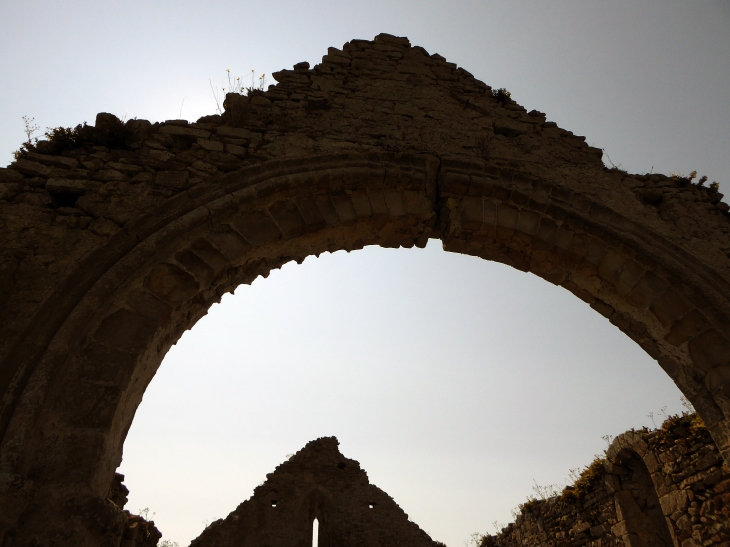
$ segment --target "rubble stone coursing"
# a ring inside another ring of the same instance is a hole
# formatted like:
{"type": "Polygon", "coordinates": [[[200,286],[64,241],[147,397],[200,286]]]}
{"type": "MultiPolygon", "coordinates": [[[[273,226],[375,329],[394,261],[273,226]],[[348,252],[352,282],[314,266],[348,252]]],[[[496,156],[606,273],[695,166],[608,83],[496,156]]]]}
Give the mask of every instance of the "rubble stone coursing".
{"type": "Polygon", "coordinates": [[[318,520],[318,547],[394,547],[406,545],[412,547],[437,547],[436,543],[408,517],[406,513],[384,492],[369,482],[367,475],[358,462],[344,457],[338,450],[338,440],[332,436],[311,442],[267,476],[267,480],[255,489],[252,497],[240,505],[224,519],[213,522],[191,543],[191,547],[216,547],[227,545],[250,547],[269,545],[280,547],[312,547],[313,519],[318,520]]]}
{"type": "Polygon", "coordinates": [[[694,415],[670,418],[659,430],[630,431],[615,438],[607,451],[603,470],[586,491],[577,496],[564,495],[525,504],[516,520],[496,536],[485,536],[481,547],[581,547],[705,547],[730,545],[730,469],[722,464],[722,458],[708,431],[694,415]]]}
{"type": "Polygon", "coordinates": [[[339,49],[331,48],[318,66],[301,63],[273,75],[279,83],[264,92],[226,96],[224,115],[152,124],[143,120],[120,121],[107,113],[63,139],[39,143],[0,173],[0,546],[7,536],[18,544],[101,545],[122,533],[125,520],[120,508],[106,498],[137,405],[166,352],[221,296],[287,262],[328,251],[351,250],[374,244],[389,247],[424,246],[429,238],[441,239],[446,250],[502,262],[566,288],[607,318],[657,360],[699,412],[724,457],[730,453],[730,223],[721,194],[681,178],[630,174],[603,166],[600,151],[535,111],[528,111],[453,64],[401,38],[380,34],[374,41],[352,40],[339,49]]]}
{"type": "Polygon", "coordinates": [[[116,472],[108,493],[108,500],[123,510],[124,520],[123,531],[121,537],[120,547],[155,547],[162,536],[161,532],[156,528],[154,521],[148,521],[140,515],[134,515],[124,509],[128,499],[129,490],[123,483],[124,475],[116,472]]]}

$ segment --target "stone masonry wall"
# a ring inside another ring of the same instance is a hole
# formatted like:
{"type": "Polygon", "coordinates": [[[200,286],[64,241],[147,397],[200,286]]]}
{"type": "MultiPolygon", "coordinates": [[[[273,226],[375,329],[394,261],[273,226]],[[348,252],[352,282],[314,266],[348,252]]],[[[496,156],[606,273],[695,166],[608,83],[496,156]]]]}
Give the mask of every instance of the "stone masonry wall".
{"type": "MultiPolygon", "coordinates": [[[[380,35],[375,41],[353,40],[340,49],[330,48],[322,63],[310,70],[308,62],[273,74],[279,84],[252,96],[227,95],[224,116],[205,116],[193,124],[181,119],[155,123],[134,119],[122,124],[114,115],[99,113],[94,126],[87,126],[72,137],[42,142],[6,168],[0,168],[0,244],[5,249],[0,266],[0,304],[11,316],[0,324],[0,355],[7,353],[50,290],[49,279],[60,279],[71,272],[75,264],[141,214],[160,208],[168,199],[239,169],[284,156],[297,157],[319,153],[362,151],[401,152],[414,149],[439,156],[485,161],[496,166],[516,166],[543,179],[547,162],[562,184],[581,176],[581,164],[601,165],[601,150],[587,146],[584,138],[562,129],[539,112],[527,110],[512,101],[492,98],[491,88],[437,54],[430,55],[421,47],[410,47],[407,39],[380,35]]],[[[609,184],[625,188],[689,244],[725,258],[730,251],[729,224],[722,216],[729,208],[718,192],[660,174],[634,175],[616,172],[609,184]]],[[[0,372],[0,390],[12,381],[0,372]]],[[[725,277],[730,276],[730,269],[720,261],[725,277]]]]}
{"type": "Polygon", "coordinates": [[[344,457],[339,451],[337,438],[329,437],[312,441],[267,476],[267,480],[254,490],[254,495],[240,505],[224,519],[218,520],[209,525],[201,535],[191,543],[191,547],[219,547],[223,546],[254,547],[266,546],[287,547],[312,547],[313,519],[318,519],[318,547],[437,547],[436,543],[421,529],[409,519],[405,512],[384,492],[369,482],[367,475],[358,462],[344,457]]]}
{"type": "Polygon", "coordinates": [[[724,467],[716,446],[696,414],[669,418],[658,430],[631,431],[616,437],[607,451],[605,460],[596,460],[574,487],[566,489],[562,495],[545,500],[534,500],[523,505],[517,519],[495,536],[485,536],[482,547],[580,547],[695,547],[730,546],[730,469],[724,467]]]}
{"type": "Polygon", "coordinates": [[[660,364],[694,405],[726,458],[730,455],[730,217],[717,189],[683,177],[632,174],[604,167],[599,150],[534,110],[529,111],[442,57],[397,37],[381,34],[373,40],[351,40],[340,49],[330,48],[317,66],[302,63],[273,74],[278,84],[246,96],[228,94],[222,115],[206,116],[193,123],[178,119],[157,123],[134,119],[123,123],[110,114],[98,114],[94,125],[55,130],[49,140],[25,147],[12,164],[0,171],[0,545],[7,536],[22,544],[105,545],[124,534],[125,515],[107,496],[136,407],[169,347],[226,293],[290,261],[329,251],[360,249],[367,245],[423,247],[430,238],[442,240],[445,250],[502,262],[569,290],[631,338],[660,364]]]}

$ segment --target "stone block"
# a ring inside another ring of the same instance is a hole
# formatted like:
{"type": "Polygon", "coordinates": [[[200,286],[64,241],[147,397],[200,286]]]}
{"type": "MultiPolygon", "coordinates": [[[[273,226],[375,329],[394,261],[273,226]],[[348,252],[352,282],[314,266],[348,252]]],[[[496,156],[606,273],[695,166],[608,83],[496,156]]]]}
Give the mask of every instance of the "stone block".
{"type": "Polygon", "coordinates": [[[699,311],[695,309],[684,315],[680,320],[674,321],[668,333],[665,337],[666,341],[673,345],[678,346],[698,334],[708,329],[710,325],[706,317],[699,311]]]}
{"type": "Polygon", "coordinates": [[[124,174],[116,170],[112,169],[103,169],[94,173],[94,179],[104,182],[108,182],[123,181],[127,178],[124,174]]]}
{"type": "Polygon", "coordinates": [[[568,259],[575,264],[580,264],[583,260],[589,249],[592,243],[592,237],[582,232],[578,232],[573,237],[570,243],[570,248],[568,248],[568,259]]]}
{"type": "Polygon", "coordinates": [[[726,364],[724,365],[719,365],[707,372],[704,379],[705,387],[710,390],[711,393],[720,393],[726,396],[730,395],[730,364],[726,364]]]}
{"type": "Polygon", "coordinates": [[[20,183],[25,178],[19,172],[13,169],[4,168],[0,168],[0,183],[20,183]]]}
{"type": "Polygon", "coordinates": [[[348,66],[352,60],[350,58],[337,55],[338,56],[332,55],[326,55],[322,57],[322,63],[330,63],[342,66],[348,66]]]}
{"type": "Polygon", "coordinates": [[[385,189],[383,192],[388,209],[390,217],[400,217],[406,214],[402,196],[400,192],[395,190],[385,189]]]}
{"type": "Polygon", "coordinates": [[[205,239],[197,239],[191,246],[191,250],[201,259],[212,268],[215,273],[217,274],[229,265],[230,261],[219,251],[205,239]]]}
{"type": "Polygon", "coordinates": [[[45,185],[45,189],[52,194],[57,194],[80,195],[86,192],[85,182],[81,180],[59,179],[49,179],[45,185]]]}
{"type": "Polygon", "coordinates": [[[645,271],[638,263],[631,259],[627,259],[622,270],[620,272],[617,279],[614,282],[617,293],[622,296],[626,295],[633,289],[640,278],[644,275],[645,271]]]}
{"type": "Polygon", "coordinates": [[[155,295],[165,301],[175,304],[188,300],[197,294],[199,290],[199,285],[191,275],[172,264],[163,263],[155,267],[145,279],[145,286],[155,295]]]}
{"type": "Polygon", "coordinates": [[[530,124],[524,123],[508,118],[497,118],[493,120],[493,130],[495,134],[505,136],[509,138],[513,138],[526,133],[531,133],[534,127],[530,124]]]}
{"type": "Polygon", "coordinates": [[[641,276],[632,290],[625,297],[628,302],[637,308],[646,309],[662,294],[667,290],[668,284],[648,270],[643,276],[641,276]]]}
{"type": "Polygon", "coordinates": [[[652,313],[665,328],[669,328],[676,321],[689,313],[694,307],[690,302],[680,295],[674,290],[670,288],[666,291],[658,298],[654,302],[649,308],[652,313]]]}
{"type": "Polygon", "coordinates": [[[70,410],[70,414],[67,419],[70,425],[74,427],[106,430],[111,427],[122,393],[119,387],[87,383],[82,381],[76,384],[73,400],[67,406],[70,410]]]}
{"type": "Polygon", "coordinates": [[[111,162],[107,162],[107,166],[110,168],[128,175],[133,175],[144,172],[144,168],[140,166],[128,163],[117,162],[113,162],[109,161],[111,162]]]}
{"type": "Polygon", "coordinates": [[[318,230],[325,226],[325,220],[314,198],[309,195],[295,197],[295,204],[304,223],[305,231],[308,232],[313,232],[318,230]]]}
{"type": "Polygon", "coordinates": [[[566,281],[561,285],[586,303],[590,304],[595,301],[595,297],[588,291],[580,287],[571,281],[566,281]]]}
{"type": "Polygon", "coordinates": [[[16,162],[10,166],[17,171],[27,176],[37,177],[48,177],[52,175],[53,171],[51,167],[44,165],[40,163],[20,158],[16,162]]]}
{"type": "Polygon", "coordinates": [[[169,321],[172,311],[172,307],[155,296],[146,290],[140,288],[131,292],[127,297],[125,301],[128,307],[141,316],[156,320],[160,325],[164,325],[169,321]]]}
{"type": "MultiPolygon", "coordinates": [[[[221,142],[202,138],[198,138],[197,143],[202,149],[209,151],[213,151],[222,152],[224,149],[224,144],[221,142]]],[[[236,145],[229,145],[229,152],[231,152],[230,147],[236,145]]]]}
{"type": "Polygon", "coordinates": [[[189,175],[188,171],[161,171],[157,173],[156,180],[156,184],[161,187],[179,190],[187,188],[189,184],[189,175]]]}
{"type": "Polygon", "coordinates": [[[537,239],[547,243],[550,245],[554,244],[556,235],[558,230],[558,225],[552,220],[543,216],[540,221],[536,235],[537,239]]]}
{"type": "Polygon", "coordinates": [[[235,260],[245,255],[252,247],[245,239],[229,226],[225,225],[221,225],[206,235],[206,239],[212,243],[229,260],[235,260]]]}
{"type": "Polygon", "coordinates": [[[521,210],[519,216],[517,231],[531,235],[537,235],[538,230],[541,218],[541,215],[527,210],[521,210]]]}
{"type": "Polygon", "coordinates": [[[350,197],[345,192],[338,192],[336,193],[331,193],[330,198],[331,202],[334,207],[340,222],[345,225],[353,223],[358,219],[350,197]]]}
{"type": "Polygon", "coordinates": [[[697,336],[688,342],[688,346],[689,352],[693,362],[698,369],[706,372],[715,367],[730,364],[730,342],[715,329],[710,329],[697,336]]]}
{"type": "Polygon", "coordinates": [[[519,211],[509,206],[500,203],[497,207],[497,215],[496,224],[498,229],[501,228],[505,229],[505,234],[509,234],[509,238],[518,227],[519,211]]]}
{"type": "Polygon", "coordinates": [[[175,125],[164,125],[159,128],[159,132],[165,134],[192,137],[203,139],[207,139],[210,135],[210,132],[200,129],[175,125]]]}
{"type": "Polygon", "coordinates": [[[689,506],[689,499],[686,491],[682,490],[675,490],[659,498],[663,513],[669,515],[679,511],[683,511],[689,506]]]}
{"type": "Polygon", "coordinates": [[[158,322],[151,318],[142,316],[128,309],[123,308],[114,312],[103,320],[94,333],[94,339],[100,343],[113,348],[124,349],[138,345],[145,346],[151,339],[158,327],[158,322]]]}
{"type": "Polygon", "coordinates": [[[612,284],[617,279],[626,261],[625,256],[622,254],[612,249],[608,249],[602,258],[598,266],[598,274],[600,278],[612,284]]]}
{"type": "Polygon", "coordinates": [[[315,201],[319,209],[324,220],[328,226],[333,226],[339,224],[340,220],[336,210],[329,196],[327,195],[316,195],[315,201]]]}
{"type": "Polygon", "coordinates": [[[214,175],[218,172],[218,168],[214,165],[210,163],[199,160],[196,160],[189,166],[193,169],[205,175],[214,175]]]}
{"type": "Polygon", "coordinates": [[[560,226],[555,236],[555,244],[557,247],[566,251],[570,248],[571,243],[575,233],[573,230],[568,229],[564,226],[560,226]]]}
{"type": "Polygon", "coordinates": [[[406,214],[420,217],[424,211],[431,210],[431,203],[422,192],[411,190],[404,190],[402,194],[404,207],[406,214]]]}
{"type": "Polygon", "coordinates": [[[363,189],[364,190],[354,190],[350,192],[350,197],[352,201],[353,207],[358,218],[365,218],[372,215],[372,208],[368,196],[367,191],[363,189]]]}
{"type": "Polygon", "coordinates": [[[469,176],[453,172],[446,172],[441,175],[440,185],[443,192],[450,193],[457,195],[465,195],[468,191],[470,183],[470,178],[469,176]]]}
{"type": "Polygon", "coordinates": [[[609,248],[604,243],[592,236],[586,236],[583,241],[585,246],[582,260],[589,265],[594,267],[597,269],[609,248]]]}
{"type": "Polygon", "coordinates": [[[68,169],[75,169],[79,166],[79,162],[74,158],[29,152],[25,156],[26,159],[50,166],[68,169]]]}
{"type": "Polygon", "coordinates": [[[260,133],[256,133],[247,129],[224,126],[219,126],[216,131],[216,134],[220,137],[225,137],[240,139],[244,139],[251,143],[260,141],[262,137],[260,133]]]}
{"type": "Polygon", "coordinates": [[[173,159],[175,156],[171,153],[166,150],[158,150],[154,149],[149,151],[149,157],[156,161],[163,163],[173,159]]]}
{"type": "Polygon", "coordinates": [[[20,185],[15,183],[0,182],[0,200],[11,200],[20,193],[20,185]]]}
{"type": "Polygon", "coordinates": [[[263,245],[280,239],[282,235],[278,227],[271,217],[262,211],[257,211],[248,212],[242,213],[240,217],[232,221],[231,224],[247,241],[255,245],[263,245]]]}
{"type": "Polygon", "coordinates": [[[375,229],[380,229],[386,224],[389,217],[389,212],[384,193],[379,189],[368,188],[367,191],[373,214],[373,221],[375,229]]]}
{"type": "Polygon", "coordinates": [[[226,151],[237,156],[241,157],[246,155],[247,151],[245,147],[234,144],[228,143],[226,145],[226,151]]]}
{"type": "Polygon", "coordinates": [[[611,533],[618,538],[623,538],[628,535],[628,531],[627,527],[626,522],[622,520],[616,523],[615,525],[611,526],[611,533]]]}
{"type": "Polygon", "coordinates": [[[610,318],[614,313],[614,308],[601,300],[597,299],[590,304],[591,308],[592,308],[605,317],[610,318]]]}
{"type": "Polygon", "coordinates": [[[92,221],[89,225],[88,229],[93,233],[100,236],[104,237],[108,237],[112,236],[118,232],[120,228],[117,224],[110,220],[105,218],[99,218],[92,221]]]}
{"type": "Polygon", "coordinates": [[[483,220],[483,199],[476,197],[464,197],[461,202],[462,213],[461,216],[461,224],[463,230],[472,231],[477,231],[481,229],[483,220]]]}
{"type": "Polygon", "coordinates": [[[498,204],[490,200],[486,199],[483,202],[483,227],[488,233],[492,233],[496,230],[497,220],[497,210],[498,204]]]}
{"type": "Polygon", "coordinates": [[[203,260],[190,250],[185,250],[175,254],[175,260],[194,276],[196,280],[200,283],[202,287],[208,287],[215,276],[215,271],[203,260]]]}
{"type": "Polygon", "coordinates": [[[276,202],[269,207],[269,212],[277,224],[285,240],[295,238],[305,233],[305,226],[304,221],[297,208],[294,202],[289,200],[282,200],[276,202]]]}

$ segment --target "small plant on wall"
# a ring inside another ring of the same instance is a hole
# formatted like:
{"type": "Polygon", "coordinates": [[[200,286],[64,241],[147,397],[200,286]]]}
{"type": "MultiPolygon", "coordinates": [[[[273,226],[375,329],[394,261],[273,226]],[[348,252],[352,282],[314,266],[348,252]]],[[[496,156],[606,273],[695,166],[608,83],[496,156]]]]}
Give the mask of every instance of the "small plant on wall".
{"type": "Polygon", "coordinates": [[[492,89],[491,94],[492,92],[492,97],[496,98],[499,101],[505,103],[509,102],[511,99],[511,93],[507,89],[503,88],[497,89],[492,89]]]}
{"type": "Polygon", "coordinates": [[[225,81],[221,88],[222,96],[218,93],[217,89],[213,87],[212,81],[208,80],[216,103],[217,114],[222,114],[225,95],[229,93],[233,93],[246,96],[263,93],[266,85],[266,74],[262,74],[257,80],[255,77],[255,71],[251,69],[251,82],[249,86],[245,85],[243,78],[232,75],[230,69],[226,69],[226,75],[227,85],[225,81]]]}

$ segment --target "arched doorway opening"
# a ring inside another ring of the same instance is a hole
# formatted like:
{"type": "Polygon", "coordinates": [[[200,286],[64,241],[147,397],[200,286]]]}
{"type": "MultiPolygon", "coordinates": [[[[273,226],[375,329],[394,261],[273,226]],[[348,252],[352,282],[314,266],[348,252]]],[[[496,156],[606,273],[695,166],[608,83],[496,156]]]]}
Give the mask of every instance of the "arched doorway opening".
{"type": "Polygon", "coordinates": [[[492,521],[510,522],[510,513],[532,490],[533,478],[542,484],[565,481],[567,469],[580,465],[606,446],[600,436],[643,424],[647,410],[678,401],[678,393],[657,364],[611,324],[561,288],[499,264],[442,251],[438,241],[431,241],[426,249],[386,249],[374,247],[307,258],[301,265],[292,263],[226,296],[172,348],[146,392],[126,441],[121,470],[131,491],[129,509],[151,506],[158,512],[155,521],[165,536],[181,543],[201,532],[201,522],[225,517],[277,464],[300,445],[319,436],[337,434],[345,453],[357,459],[370,471],[371,480],[383,488],[434,538],[458,546],[474,531],[492,531],[492,521]]]}
{"type": "Polygon", "coordinates": [[[648,469],[641,457],[636,452],[629,450],[622,450],[615,459],[618,466],[614,467],[614,473],[619,478],[620,490],[616,492],[614,498],[618,522],[617,529],[622,531],[622,539],[627,547],[677,547],[659,501],[656,489],[648,469]]]}

